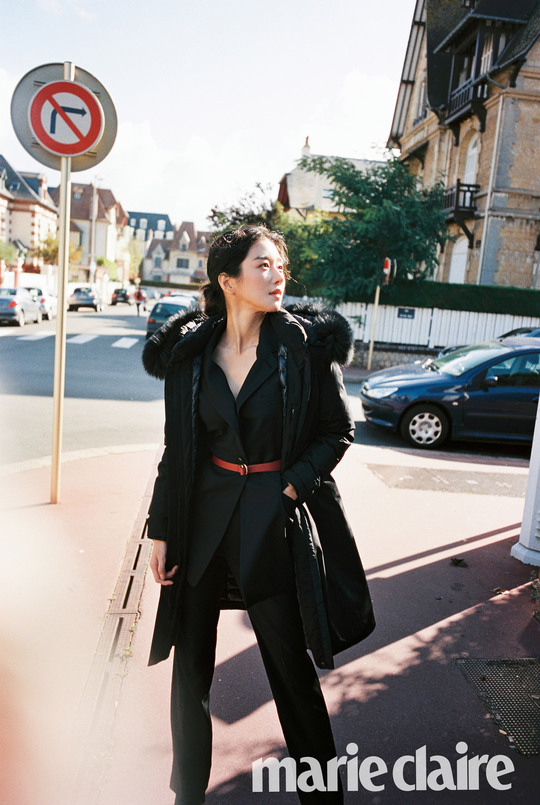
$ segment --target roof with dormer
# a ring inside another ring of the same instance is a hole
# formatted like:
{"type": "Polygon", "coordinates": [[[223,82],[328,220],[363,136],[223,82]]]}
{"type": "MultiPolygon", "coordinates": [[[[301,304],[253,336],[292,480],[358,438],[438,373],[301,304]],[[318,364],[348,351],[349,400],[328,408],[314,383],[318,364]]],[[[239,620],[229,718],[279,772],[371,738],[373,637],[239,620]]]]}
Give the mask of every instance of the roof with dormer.
{"type": "MultiPolygon", "coordinates": [[[[113,192],[109,189],[96,187],[91,184],[85,184],[73,182],[71,193],[71,218],[75,220],[92,221],[92,208],[94,201],[94,193],[97,193],[96,212],[96,221],[110,221],[110,213],[114,209],[116,217],[116,224],[122,226],[127,223],[127,214],[121,204],[115,197],[113,192]]],[[[50,195],[55,203],[59,203],[60,187],[49,189],[50,195]]]]}
{"type": "Polygon", "coordinates": [[[186,244],[185,251],[206,256],[208,252],[209,245],[216,233],[205,231],[198,231],[193,222],[187,222],[185,220],[175,232],[171,240],[159,238],[154,238],[149,245],[146,255],[149,258],[155,250],[157,245],[160,243],[167,259],[171,251],[181,251],[181,245],[186,244]]]}
{"type": "Polygon", "coordinates": [[[47,191],[42,199],[39,190],[39,180],[40,174],[17,172],[2,155],[0,155],[0,173],[4,173],[4,186],[13,199],[29,202],[40,205],[52,211],[57,212],[57,208],[53,200],[47,191]]]}
{"type": "Polygon", "coordinates": [[[131,227],[136,230],[140,228],[140,220],[146,220],[147,224],[145,228],[147,230],[151,230],[154,232],[161,231],[164,233],[171,233],[175,230],[168,214],[162,213],[155,213],[136,211],[130,211],[127,212],[129,221],[135,219],[135,224],[131,227]],[[160,230],[158,226],[158,221],[165,221],[165,229],[160,230]]]}
{"type": "Polygon", "coordinates": [[[515,0],[511,3],[507,0],[478,0],[465,4],[460,0],[417,0],[414,13],[388,145],[392,147],[399,144],[404,131],[419,62],[423,49],[427,58],[427,95],[429,108],[436,111],[446,104],[448,97],[453,48],[467,35],[468,31],[483,22],[492,21],[508,25],[515,29],[513,36],[490,69],[491,73],[525,59],[528,52],[540,36],[540,0],[515,0]]]}

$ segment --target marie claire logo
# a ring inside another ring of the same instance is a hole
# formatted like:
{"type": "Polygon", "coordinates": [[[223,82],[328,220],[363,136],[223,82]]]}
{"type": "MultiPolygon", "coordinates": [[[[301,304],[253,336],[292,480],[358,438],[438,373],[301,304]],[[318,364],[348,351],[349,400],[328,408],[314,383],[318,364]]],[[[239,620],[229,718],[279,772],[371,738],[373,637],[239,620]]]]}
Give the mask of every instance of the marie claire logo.
{"type": "Polygon", "coordinates": [[[294,759],[288,757],[281,760],[271,757],[266,759],[260,758],[252,763],[252,792],[290,792],[337,791],[339,787],[339,769],[343,767],[347,791],[358,791],[362,789],[372,792],[382,792],[390,782],[401,791],[472,791],[479,790],[483,778],[492,789],[501,791],[510,789],[513,783],[501,779],[515,770],[512,760],[506,755],[468,755],[468,744],[461,740],[455,747],[457,758],[451,760],[444,756],[435,754],[428,757],[426,744],[417,749],[413,755],[405,755],[399,758],[390,766],[379,756],[369,756],[361,760],[357,757],[358,745],[351,742],[346,746],[347,756],[330,758],[325,767],[315,758],[303,757],[298,765],[294,759]]]}

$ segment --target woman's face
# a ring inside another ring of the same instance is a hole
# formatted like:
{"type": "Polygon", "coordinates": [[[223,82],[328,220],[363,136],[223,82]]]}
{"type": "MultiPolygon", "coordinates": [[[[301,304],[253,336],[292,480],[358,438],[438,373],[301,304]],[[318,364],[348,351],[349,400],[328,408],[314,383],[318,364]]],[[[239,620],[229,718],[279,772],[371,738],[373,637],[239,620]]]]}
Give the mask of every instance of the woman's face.
{"type": "Polygon", "coordinates": [[[280,309],[285,287],[284,266],[283,257],[273,242],[265,238],[254,242],[241,265],[240,277],[228,277],[233,296],[226,294],[226,298],[233,304],[245,306],[260,312],[274,312],[280,309]]]}

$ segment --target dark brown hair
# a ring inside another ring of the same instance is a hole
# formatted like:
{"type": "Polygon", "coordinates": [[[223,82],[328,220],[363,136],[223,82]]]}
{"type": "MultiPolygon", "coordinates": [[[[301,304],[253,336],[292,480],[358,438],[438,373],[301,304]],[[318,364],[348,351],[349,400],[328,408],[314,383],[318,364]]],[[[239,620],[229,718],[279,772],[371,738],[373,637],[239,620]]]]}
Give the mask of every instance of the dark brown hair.
{"type": "Polygon", "coordinates": [[[253,244],[264,239],[271,241],[277,248],[284,262],[284,275],[288,279],[289,273],[286,267],[288,263],[287,247],[283,235],[262,225],[243,225],[238,229],[226,232],[216,237],[210,245],[207,264],[208,281],[201,288],[203,309],[208,316],[225,314],[226,310],[225,296],[218,281],[219,274],[225,273],[232,277],[238,277],[241,273],[241,265],[253,244]]]}

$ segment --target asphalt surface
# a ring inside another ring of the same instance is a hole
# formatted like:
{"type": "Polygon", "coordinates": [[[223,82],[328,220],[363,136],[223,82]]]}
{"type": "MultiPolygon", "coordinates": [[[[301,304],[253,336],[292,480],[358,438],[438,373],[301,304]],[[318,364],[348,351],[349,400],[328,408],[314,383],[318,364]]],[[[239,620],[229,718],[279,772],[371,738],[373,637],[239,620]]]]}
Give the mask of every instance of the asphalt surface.
{"type": "MultiPolygon", "coordinates": [[[[163,433],[163,386],[161,382],[148,376],[142,368],[141,355],[145,339],[146,316],[137,317],[134,306],[116,305],[99,314],[84,310],[67,313],[65,392],[63,428],[63,451],[68,454],[83,450],[107,449],[119,445],[160,443],[163,433]]],[[[0,464],[37,460],[50,455],[52,439],[54,354],[56,322],[43,321],[40,325],[28,325],[23,328],[0,326],[0,404],[3,421],[10,424],[0,434],[0,464]]]]}

